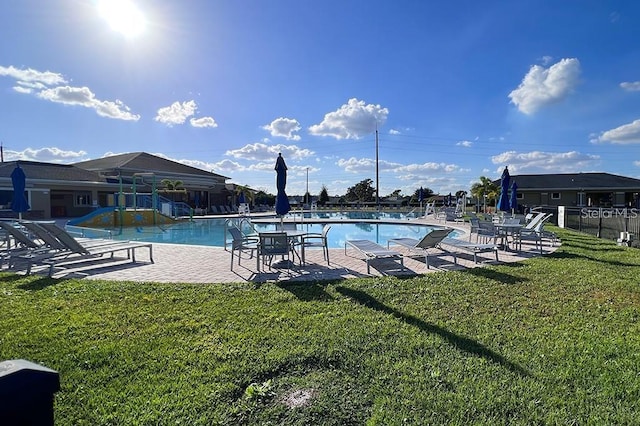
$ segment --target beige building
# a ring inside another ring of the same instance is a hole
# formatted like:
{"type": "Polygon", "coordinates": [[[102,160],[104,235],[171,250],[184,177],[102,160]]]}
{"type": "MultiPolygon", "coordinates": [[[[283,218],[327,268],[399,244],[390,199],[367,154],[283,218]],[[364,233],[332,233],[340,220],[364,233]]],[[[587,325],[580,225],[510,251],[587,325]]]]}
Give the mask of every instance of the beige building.
{"type": "Polygon", "coordinates": [[[10,206],[13,198],[12,173],[18,163],[26,175],[25,193],[31,209],[22,216],[31,219],[47,219],[61,217],[79,217],[92,212],[95,208],[115,205],[119,193],[144,193],[151,194],[155,186],[160,197],[167,196],[178,202],[182,202],[203,212],[208,212],[211,205],[229,205],[235,203],[234,185],[226,183],[227,177],[142,152],[118,155],[67,165],[28,161],[0,162],[0,217],[16,217],[10,206]],[[161,184],[164,179],[181,182],[180,191],[162,193],[165,187],[161,184]]]}

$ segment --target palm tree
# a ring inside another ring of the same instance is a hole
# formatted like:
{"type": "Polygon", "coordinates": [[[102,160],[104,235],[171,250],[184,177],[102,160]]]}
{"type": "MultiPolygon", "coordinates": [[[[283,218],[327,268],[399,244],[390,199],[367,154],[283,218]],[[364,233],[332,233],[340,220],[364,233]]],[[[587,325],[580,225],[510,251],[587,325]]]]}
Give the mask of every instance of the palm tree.
{"type": "Polygon", "coordinates": [[[480,177],[480,182],[474,183],[471,188],[471,195],[477,198],[479,204],[481,199],[485,201],[484,209],[486,210],[486,199],[496,199],[499,193],[499,189],[498,185],[493,182],[490,178],[483,176],[480,177]]]}
{"type": "Polygon", "coordinates": [[[183,188],[179,188],[184,185],[181,180],[176,180],[164,179],[160,182],[166,188],[161,192],[171,193],[171,200],[173,205],[175,203],[174,196],[176,192],[184,193],[187,191],[183,188]]]}

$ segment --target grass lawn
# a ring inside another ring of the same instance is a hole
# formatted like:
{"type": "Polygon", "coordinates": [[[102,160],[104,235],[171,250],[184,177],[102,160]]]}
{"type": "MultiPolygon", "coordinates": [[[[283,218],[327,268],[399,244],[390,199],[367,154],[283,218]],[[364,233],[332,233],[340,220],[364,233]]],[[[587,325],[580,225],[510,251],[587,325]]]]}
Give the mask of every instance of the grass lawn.
{"type": "Polygon", "coordinates": [[[147,425],[282,424],[300,425],[491,424],[636,424],[640,415],[640,251],[574,232],[558,230],[564,245],[553,254],[521,262],[457,272],[439,272],[413,278],[378,278],[295,284],[167,284],[55,279],[0,273],[0,360],[23,358],[60,371],[62,389],[55,397],[56,425],[147,425]]]}

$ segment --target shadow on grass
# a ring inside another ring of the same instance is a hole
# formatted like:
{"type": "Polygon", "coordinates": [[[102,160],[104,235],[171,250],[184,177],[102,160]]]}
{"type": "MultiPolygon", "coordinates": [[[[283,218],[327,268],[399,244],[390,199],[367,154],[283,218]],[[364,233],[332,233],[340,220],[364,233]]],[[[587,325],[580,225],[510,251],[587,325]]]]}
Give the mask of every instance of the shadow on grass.
{"type": "Polygon", "coordinates": [[[474,340],[458,335],[438,326],[431,324],[411,315],[405,314],[380,302],[366,293],[361,291],[338,286],[336,290],[340,293],[350,298],[360,304],[367,307],[393,316],[427,333],[437,334],[458,349],[469,354],[480,356],[490,361],[501,365],[514,372],[524,376],[531,376],[528,372],[518,365],[507,360],[502,356],[498,354],[474,340]]]}
{"type": "MultiPolygon", "coordinates": [[[[518,284],[529,281],[529,280],[522,277],[518,277],[510,274],[503,273],[493,269],[481,267],[482,268],[473,268],[467,269],[461,272],[477,277],[480,277],[492,280],[500,283],[509,284],[518,284]]],[[[507,264],[504,266],[516,268],[521,266],[516,266],[513,264],[507,264]]]]}
{"type": "Polygon", "coordinates": [[[276,286],[291,293],[300,301],[315,301],[328,302],[335,299],[330,294],[325,291],[329,281],[326,282],[304,282],[300,283],[284,282],[278,282],[276,286]]]}
{"type": "Polygon", "coordinates": [[[605,260],[601,258],[580,254],[572,253],[566,251],[562,252],[556,252],[548,256],[548,258],[561,259],[582,260],[596,262],[606,264],[613,266],[624,267],[636,267],[640,266],[640,263],[627,263],[619,261],[613,260],[605,260]]]}
{"type": "Polygon", "coordinates": [[[26,283],[18,285],[17,287],[24,290],[35,291],[42,290],[46,288],[60,283],[67,279],[61,278],[55,278],[41,277],[36,279],[35,279],[26,283]]]}

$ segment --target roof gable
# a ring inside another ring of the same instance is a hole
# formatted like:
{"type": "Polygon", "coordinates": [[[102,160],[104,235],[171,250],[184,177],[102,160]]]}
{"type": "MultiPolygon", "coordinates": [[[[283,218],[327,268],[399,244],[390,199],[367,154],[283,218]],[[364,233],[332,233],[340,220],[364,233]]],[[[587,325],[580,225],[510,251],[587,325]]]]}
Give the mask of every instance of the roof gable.
{"type": "Polygon", "coordinates": [[[81,168],[94,171],[121,170],[129,170],[137,172],[161,172],[173,174],[194,175],[206,177],[216,176],[220,178],[229,179],[228,177],[170,160],[144,152],[136,152],[116,155],[75,163],[74,165],[81,168]]]}
{"type": "Polygon", "coordinates": [[[79,181],[80,182],[106,182],[105,178],[95,172],[77,167],[73,165],[65,164],[48,163],[29,161],[21,161],[16,161],[0,163],[0,178],[10,178],[13,171],[18,163],[23,170],[27,179],[40,180],[79,181]]]}

